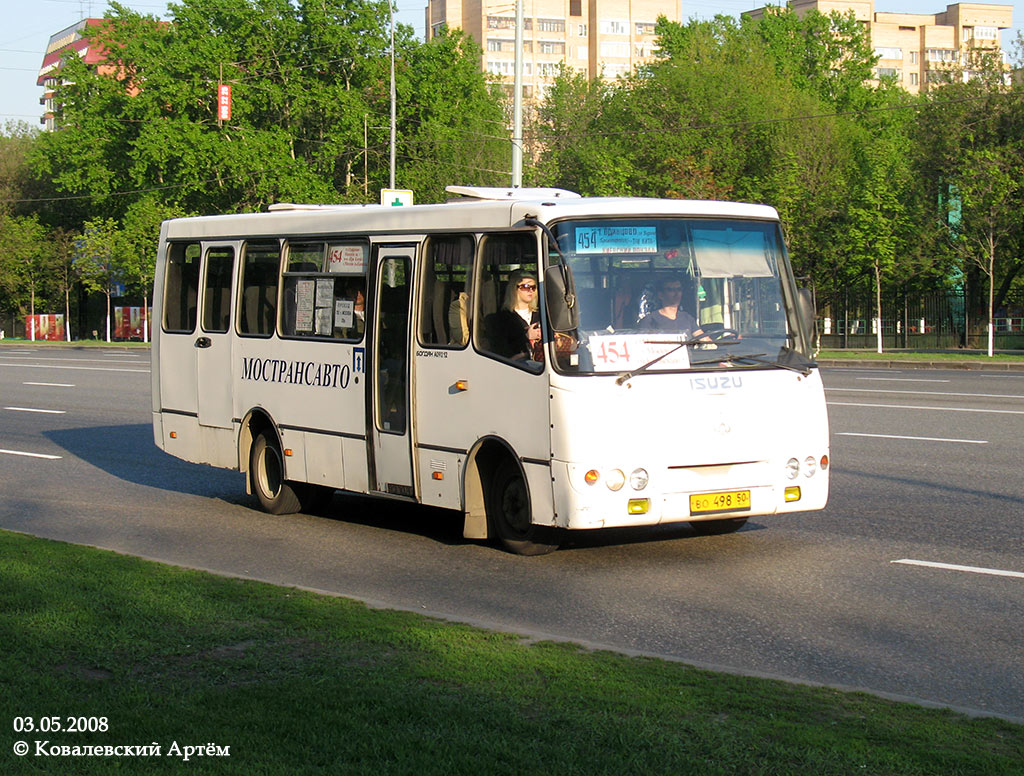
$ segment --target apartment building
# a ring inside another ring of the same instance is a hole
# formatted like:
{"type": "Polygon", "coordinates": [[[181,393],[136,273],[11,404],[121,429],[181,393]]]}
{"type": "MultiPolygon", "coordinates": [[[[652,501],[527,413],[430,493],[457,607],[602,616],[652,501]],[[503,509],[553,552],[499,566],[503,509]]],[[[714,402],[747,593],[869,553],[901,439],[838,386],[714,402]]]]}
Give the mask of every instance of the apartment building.
{"type": "MultiPolygon", "coordinates": [[[[1005,4],[963,3],[948,5],[944,12],[933,14],[917,14],[886,12],[876,12],[873,0],[792,0],[786,5],[799,15],[815,10],[827,15],[835,11],[844,15],[852,11],[857,19],[868,29],[872,43],[879,58],[875,71],[878,77],[895,77],[897,83],[909,92],[916,94],[927,90],[929,83],[948,81],[950,68],[967,68],[970,63],[968,53],[973,50],[1002,53],[999,31],[1012,27],[1013,6],[1005,4]]],[[[746,13],[753,18],[761,17],[768,8],[760,8],[746,13]]]]}
{"type": "MultiPolygon", "coordinates": [[[[522,0],[524,13],[523,72],[524,99],[541,101],[547,88],[564,65],[587,76],[611,79],[629,72],[653,57],[656,40],[655,24],[660,15],[680,22],[680,0],[522,0]]],[[[511,91],[515,64],[515,0],[428,0],[426,11],[427,39],[437,34],[442,27],[461,28],[483,47],[482,69],[503,79],[511,91]]]]}
{"type": "MultiPolygon", "coordinates": [[[[55,88],[59,81],[64,56],[70,51],[76,53],[89,65],[98,65],[104,57],[104,52],[101,48],[90,45],[89,36],[94,32],[90,28],[96,27],[102,24],[104,20],[99,18],[86,18],[51,36],[38,74],[37,85],[45,88],[44,94],[40,99],[40,103],[44,108],[44,113],[40,120],[46,130],[51,131],[56,128],[53,99],[55,88]]],[[[106,65],[100,65],[104,71],[114,71],[113,67],[106,65]]]]}

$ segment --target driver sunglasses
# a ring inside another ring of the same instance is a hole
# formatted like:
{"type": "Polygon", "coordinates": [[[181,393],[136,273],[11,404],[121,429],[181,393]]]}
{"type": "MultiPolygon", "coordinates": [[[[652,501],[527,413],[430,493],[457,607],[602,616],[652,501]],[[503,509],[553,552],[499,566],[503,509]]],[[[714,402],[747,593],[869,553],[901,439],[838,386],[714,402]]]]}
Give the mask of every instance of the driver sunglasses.
{"type": "Polygon", "coordinates": [[[519,283],[516,288],[527,291],[537,291],[537,285],[532,283],[519,283]]]}

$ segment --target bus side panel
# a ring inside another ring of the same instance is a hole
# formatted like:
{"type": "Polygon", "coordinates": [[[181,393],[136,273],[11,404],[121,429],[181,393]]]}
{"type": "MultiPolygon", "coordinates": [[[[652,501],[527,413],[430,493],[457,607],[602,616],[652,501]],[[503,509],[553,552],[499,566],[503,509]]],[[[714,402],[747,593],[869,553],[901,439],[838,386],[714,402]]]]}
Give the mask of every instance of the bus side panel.
{"type": "Polygon", "coordinates": [[[193,463],[206,463],[202,455],[203,448],[198,421],[198,417],[172,413],[154,413],[154,424],[155,436],[158,432],[162,440],[157,445],[169,454],[193,463]]]}
{"type": "Polygon", "coordinates": [[[418,469],[421,478],[419,490],[421,502],[428,505],[452,509],[463,509],[463,504],[461,490],[462,474],[466,458],[466,454],[420,447],[418,451],[418,469]]]}
{"type": "Polygon", "coordinates": [[[469,346],[462,350],[416,348],[415,367],[416,442],[419,448],[419,491],[424,502],[454,508],[463,506],[449,491],[437,490],[430,460],[445,461],[451,469],[484,437],[496,437],[509,445],[525,471],[534,510],[534,522],[550,525],[553,520],[550,472],[550,445],[548,379],[547,374],[535,374],[481,354],[469,346]],[[465,381],[465,391],[456,386],[456,381],[465,381]]]}
{"type": "Polygon", "coordinates": [[[338,489],[346,488],[344,460],[343,438],[311,432],[304,432],[304,438],[306,479],[311,483],[338,489]]]}
{"type": "MultiPolygon", "coordinates": [[[[268,338],[242,337],[236,338],[231,370],[235,400],[234,415],[243,419],[255,408],[268,416],[280,434],[283,446],[293,451],[285,459],[286,477],[291,480],[319,484],[361,492],[366,492],[366,458],[364,352],[363,345],[323,341],[282,340],[276,337],[268,338]]],[[[247,450],[238,450],[239,456],[247,456],[247,450]]]]}

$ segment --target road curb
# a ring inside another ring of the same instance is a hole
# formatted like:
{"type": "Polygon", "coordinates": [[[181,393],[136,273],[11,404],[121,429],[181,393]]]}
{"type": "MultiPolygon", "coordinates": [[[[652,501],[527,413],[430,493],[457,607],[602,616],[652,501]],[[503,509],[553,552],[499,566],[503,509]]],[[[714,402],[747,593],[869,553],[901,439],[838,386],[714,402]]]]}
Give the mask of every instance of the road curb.
{"type": "Polygon", "coordinates": [[[967,361],[934,361],[895,359],[819,359],[817,362],[819,366],[830,368],[852,367],[856,368],[899,369],[950,369],[970,371],[1024,372],[1024,362],[995,362],[991,363],[967,361]]]}

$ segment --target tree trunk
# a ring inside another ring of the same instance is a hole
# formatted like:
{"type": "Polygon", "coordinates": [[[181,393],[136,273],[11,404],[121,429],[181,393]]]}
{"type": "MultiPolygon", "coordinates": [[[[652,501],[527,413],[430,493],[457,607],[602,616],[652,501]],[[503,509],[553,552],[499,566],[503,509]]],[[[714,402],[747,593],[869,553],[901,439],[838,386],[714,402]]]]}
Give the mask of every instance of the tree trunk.
{"type": "Polygon", "coordinates": [[[71,336],[70,317],[70,303],[69,284],[65,283],[64,293],[65,297],[65,338],[67,342],[71,342],[72,338],[71,336]]]}
{"type": "Polygon", "coordinates": [[[990,234],[987,268],[989,278],[988,311],[988,356],[991,358],[994,354],[994,295],[995,291],[994,264],[995,242],[990,234]]]}
{"type": "Polygon", "coordinates": [[[874,262],[875,276],[875,297],[877,321],[876,326],[876,337],[877,353],[881,354],[883,350],[882,321],[881,290],[881,274],[879,262],[874,262]]]}

